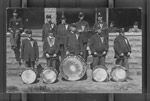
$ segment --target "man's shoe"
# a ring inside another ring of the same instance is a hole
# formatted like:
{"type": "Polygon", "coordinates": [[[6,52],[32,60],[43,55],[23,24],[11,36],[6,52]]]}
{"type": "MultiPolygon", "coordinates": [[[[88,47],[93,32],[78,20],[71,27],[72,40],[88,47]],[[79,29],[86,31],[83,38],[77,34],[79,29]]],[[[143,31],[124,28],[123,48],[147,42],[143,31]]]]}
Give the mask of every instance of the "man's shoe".
{"type": "Polygon", "coordinates": [[[19,66],[21,66],[21,61],[17,61],[19,62],[19,66]]]}
{"type": "Polygon", "coordinates": [[[129,76],[126,78],[129,80],[134,80],[129,76]]]}

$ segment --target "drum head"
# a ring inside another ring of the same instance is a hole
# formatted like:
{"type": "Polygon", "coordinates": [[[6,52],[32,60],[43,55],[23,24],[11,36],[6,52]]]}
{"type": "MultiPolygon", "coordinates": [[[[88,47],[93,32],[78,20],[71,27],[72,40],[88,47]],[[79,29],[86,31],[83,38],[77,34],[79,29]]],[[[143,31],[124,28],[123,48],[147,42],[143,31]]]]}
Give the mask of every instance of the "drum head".
{"type": "Polygon", "coordinates": [[[23,82],[27,84],[29,84],[33,83],[36,79],[36,73],[32,70],[26,70],[22,72],[21,77],[23,82]]]}
{"type": "Polygon", "coordinates": [[[112,79],[115,81],[124,81],[126,78],[126,71],[124,69],[120,68],[117,68],[113,70],[112,73],[112,79]]]}
{"type": "Polygon", "coordinates": [[[106,70],[102,68],[96,68],[93,72],[93,79],[96,81],[101,82],[106,80],[108,76],[108,74],[106,70]]]}
{"type": "Polygon", "coordinates": [[[66,58],[62,61],[62,62],[60,67],[61,73],[64,78],[68,80],[73,81],[81,79],[84,75],[86,71],[86,65],[80,57],[76,56],[70,56],[66,58]]]}
{"type": "Polygon", "coordinates": [[[51,83],[55,82],[56,78],[57,80],[57,75],[56,71],[55,71],[51,69],[47,69],[43,71],[42,74],[42,78],[44,83],[51,83]]]}

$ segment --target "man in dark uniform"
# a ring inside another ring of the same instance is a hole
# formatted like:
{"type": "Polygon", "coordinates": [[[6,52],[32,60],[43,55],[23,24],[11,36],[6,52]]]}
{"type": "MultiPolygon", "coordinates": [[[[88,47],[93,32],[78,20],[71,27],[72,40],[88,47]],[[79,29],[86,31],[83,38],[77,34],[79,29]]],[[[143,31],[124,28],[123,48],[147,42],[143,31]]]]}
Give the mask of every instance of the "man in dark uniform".
{"type": "Polygon", "coordinates": [[[114,41],[114,49],[115,53],[116,63],[117,65],[121,65],[125,67],[127,72],[127,79],[133,80],[132,79],[129,75],[129,65],[128,60],[130,56],[131,52],[131,47],[128,40],[124,35],[124,30],[125,29],[121,28],[119,34],[120,35],[116,37],[114,41]]]}
{"type": "Polygon", "coordinates": [[[94,67],[98,65],[104,65],[105,67],[105,59],[109,46],[108,45],[107,38],[103,36],[102,35],[103,31],[100,30],[102,29],[96,28],[98,29],[94,29],[97,30],[95,34],[91,36],[90,41],[89,39],[89,44],[91,52],[91,53],[93,56],[93,63],[92,67],[94,67]]]}
{"type": "Polygon", "coordinates": [[[76,26],[77,30],[80,34],[82,38],[81,41],[81,43],[83,47],[83,57],[85,60],[86,62],[87,60],[87,51],[88,39],[88,35],[87,31],[89,30],[89,25],[87,21],[84,21],[84,13],[82,12],[80,12],[78,16],[79,20],[80,21],[76,22],[76,26]]]}
{"type": "MultiPolygon", "coordinates": [[[[103,18],[100,12],[98,12],[97,15],[97,21],[94,25],[93,29],[95,32],[97,28],[98,28],[102,30],[106,30],[107,28],[107,24],[104,20],[103,22],[103,18]]],[[[108,38],[108,33],[104,32],[106,33],[103,33],[103,37],[104,36],[108,38]]]]}
{"type": "Polygon", "coordinates": [[[16,61],[20,62],[19,63],[19,65],[21,65],[20,54],[20,36],[23,31],[23,23],[22,18],[19,18],[17,12],[16,8],[13,12],[13,17],[10,19],[9,24],[9,28],[10,36],[11,48],[14,50],[16,61]]]}
{"type": "Polygon", "coordinates": [[[81,35],[76,31],[76,27],[75,24],[71,24],[69,28],[70,30],[66,37],[65,42],[65,47],[66,55],[72,54],[75,55],[83,55],[83,47],[81,43],[81,35]]]}
{"type": "Polygon", "coordinates": [[[30,68],[34,69],[35,63],[36,62],[38,61],[39,57],[39,51],[37,41],[32,38],[32,31],[29,29],[25,31],[25,32],[27,36],[27,38],[23,40],[22,39],[21,53],[21,57],[24,62],[25,62],[27,68],[28,67],[32,67],[30,68]]]}
{"type": "Polygon", "coordinates": [[[55,37],[56,33],[56,26],[53,22],[52,24],[52,19],[51,15],[46,15],[47,23],[44,24],[42,30],[42,41],[46,40],[44,39],[48,37],[49,32],[53,33],[55,37]]]}
{"type": "Polygon", "coordinates": [[[63,58],[65,55],[65,50],[64,47],[65,49],[64,45],[65,39],[68,32],[68,30],[69,24],[66,23],[66,19],[65,16],[62,16],[61,19],[61,24],[58,25],[57,31],[57,35],[60,47],[61,58],[63,58]]]}
{"type": "Polygon", "coordinates": [[[45,57],[47,61],[47,65],[48,67],[52,67],[56,69],[58,68],[56,67],[58,63],[57,62],[59,58],[58,59],[59,46],[58,41],[54,35],[52,34],[54,33],[49,32],[48,35],[47,39],[46,37],[43,44],[43,48],[44,56],[45,57]]]}
{"type": "Polygon", "coordinates": [[[115,28],[114,21],[110,21],[110,22],[109,26],[106,30],[108,34],[110,33],[114,33],[118,31],[119,30],[116,26],[115,28]]]}

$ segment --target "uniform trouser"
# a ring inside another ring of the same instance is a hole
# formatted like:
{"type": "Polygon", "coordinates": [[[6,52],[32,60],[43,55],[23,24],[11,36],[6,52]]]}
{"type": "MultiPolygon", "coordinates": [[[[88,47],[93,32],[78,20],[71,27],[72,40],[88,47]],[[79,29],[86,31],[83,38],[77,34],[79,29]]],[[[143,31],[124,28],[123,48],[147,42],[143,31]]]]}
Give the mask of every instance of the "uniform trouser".
{"type": "Polygon", "coordinates": [[[57,58],[47,58],[47,66],[53,68],[55,68],[59,74],[59,59],[57,58]]]}
{"type": "Polygon", "coordinates": [[[85,61],[86,63],[87,61],[87,55],[88,53],[86,49],[87,47],[87,43],[84,43],[83,46],[83,57],[85,61]]]}
{"type": "Polygon", "coordinates": [[[105,66],[105,56],[93,56],[93,67],[98,66],[96,65],[101,65],[105,66]]]}
{"type": "Polygon", "coordinates": [[[124,66],[125,67],[127,72],[127,76],[129,76],[129,66],[128,57],[124,56],[126,57],[121,58],[117,58],[116,60],[116,64],[119,65],[124,66]]]}
{"type": "Polygon", "coordinates": [[[35,62],[35,61],[28,60],[30,61],[25,61],[26,68],[27,67],[32,67],[34,70],[35,62]]]}
{"type": "Polygon", "coordinates": [[[65,52],[64,44],[60,44],[60,54],[61,58],[64,58],[66,53],[65,52]]]}
{"type": "Polygon", "coordinates": [[[14,33],[16,34],[12,33],[11,32],[10,37],[11,49],[13,47],[14,52],[16,60],[16,61],[20,61],[20,33],[14,33]]]}

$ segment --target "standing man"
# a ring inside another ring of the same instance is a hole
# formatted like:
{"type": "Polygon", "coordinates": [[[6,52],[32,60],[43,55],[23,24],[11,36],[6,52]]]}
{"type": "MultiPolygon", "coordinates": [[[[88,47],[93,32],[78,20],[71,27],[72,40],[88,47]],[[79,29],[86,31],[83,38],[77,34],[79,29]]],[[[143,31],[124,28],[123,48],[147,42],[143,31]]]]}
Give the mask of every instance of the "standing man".
{"type": "Polygon", "coordinates": [[[109,35],[109,33],[114,33],[118,31],[119,30],[116,26],[115,28],[115,24],[114,21],[110,21],[109,27],[106,29],[106,31],[109,35]]]}
{"type": "Polygon", "coordinates": [[[97,32],[95,34],[91,36],[89,43],[90,48],[91,52],[91,53],[93,56],[93,66],[91,67],[94,67],[98,65],[102,65],[105,66],[105,59],[108,49],[109,45],[108,47],[107,38],[103,36],[102,35],[103,31],[100,30],[102,29],[97,28],[95,32],[97,32]]]}
{"type": "Polygon", "coordinates": [[[39,60],[39,52],[38,45],[37,41],[32,38],[32,31],[28,29],[28,30],[25,31],[25,32],[27,36],[27,38],[23,40],[22,39],[21,53],[21,57],[24,62],[25,62],[26,66],[26,67],[34,69],[35,63],[36,62],[39,60]]]}
{"type": "Polygon", "coordinates": [[[129,65],[128,60],[130,56],[131,52],[131,47],[128,40],[124,35],[124,29],[122,28],[119,33],[119,36],[116,37],[114,41],[114,49],[115,53],[116,63],[117,65],[121,65],[125,67],[127,72],[127,79],[132,80],[132,79],[129,75],[129,65]]]}
{"type": "Polygon", "coordinates": [[[87,59],[87,51],[88,39],[88,35],[87,31],[89,30],[89,25],[87,21],[84,21],[84,13],[82,12],[80,12],[78,16],[79,20],[80,21],[76,22],[76,26],[77,30],[80,34],[82,39],[81,38],[81,43],[83,47],[83,57],[85,60],[86,63],[87,59]]]}
{"type": "Polygon", "coordinates": [[[49,32],[53,33],[55,37],[56,35],[56,26],[53,22],[52,24],[52,16],[50,15],[46,15],[47,23],[44,24],[42,30],[42,41],[44,41],[48,36],[49,32]]]}
{"type": "Polygon", "coordinates": [[[19,62],[19,65],[21,65],[20,52],[20,36],[23,31],[23,22],[22,18],[19,18],[18,15],[16,8],[13,12],[13,17],[10,19],[9,24],[10,39],[11,47],[14,51],[16,60],[17,61],[19,62]]]}
{"type": "Polygon", "coordinates": [[[65,46],[64,45],[66,37],[68,33],[68,26],[70,26],[66,23],[66,19],[65,16],[62,16],[61,19],[61,24],[58,25],[57,32],[58,39],[60,50],[60,54],[62,59],[65,55],[65,46]]]}
{"type": "Polygon", "coordinates": [[[49,32],[48,35],[47,39],[46,37],[43,44],[43,48],[44,56],[45,57],[47,61],[47,65],[48,67],[52,67],[58,70],[57,67],[57,63],[58,65],[57,60],[59,59],[58,56],[59,48],[58,41],[54,35],[52,34],[54,33],[49,32]]]}
{"type": "MultiPolygon", "coordinates": [[[[103,30],[107,29],[107,24],[104,20],[103,22],[103,18],[100,12],[98,12],[97,15],[97,21],[94,25],[93,29],[95,32],[98,27],[100,29],[103,30]]],[[[102,36],[104,36],[108,38],[108,34],[106,32],[102,34],[104,35],[102,36]]]]}
{"type": "Polygon", "coordinates": [[[66,55],[72,54],[75,55],[83,55],[83,48],[81,47],[83,47],[81,43],[81,36],[76,30],[76,25],[75,24],[71,24],[69,28],[70,30],[66,37],[65,42],[65,47],[66,55]]]}

